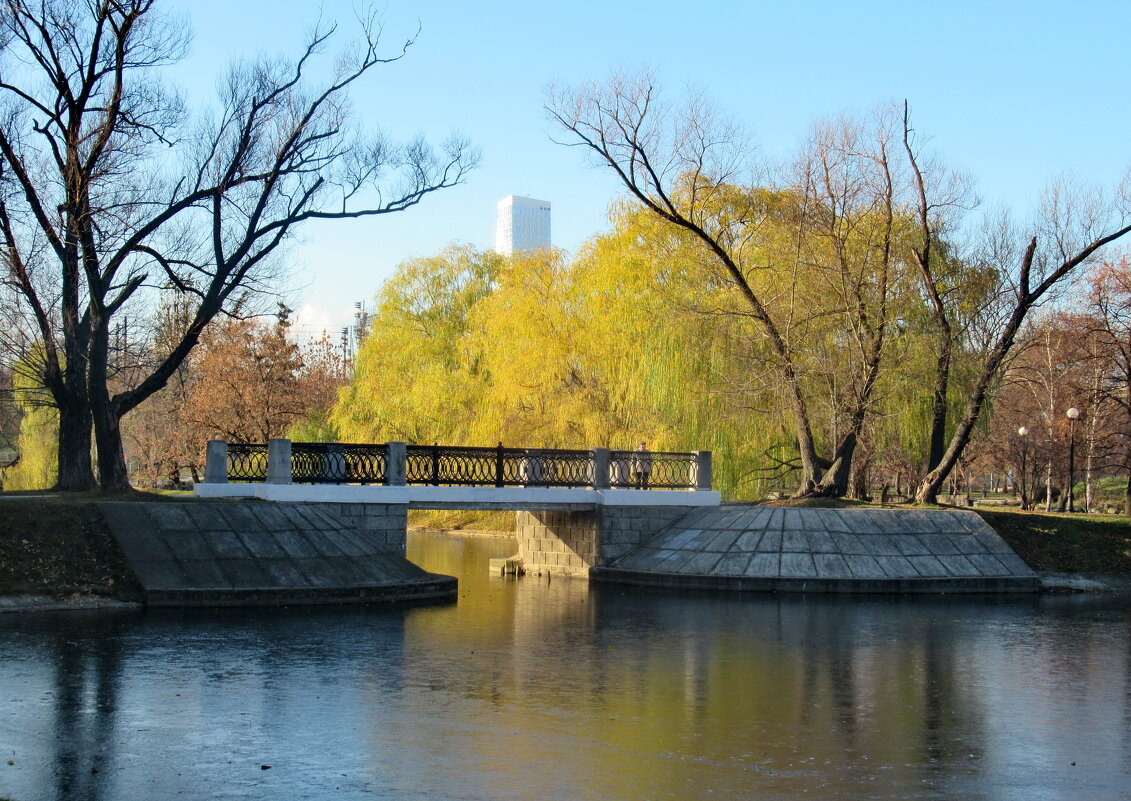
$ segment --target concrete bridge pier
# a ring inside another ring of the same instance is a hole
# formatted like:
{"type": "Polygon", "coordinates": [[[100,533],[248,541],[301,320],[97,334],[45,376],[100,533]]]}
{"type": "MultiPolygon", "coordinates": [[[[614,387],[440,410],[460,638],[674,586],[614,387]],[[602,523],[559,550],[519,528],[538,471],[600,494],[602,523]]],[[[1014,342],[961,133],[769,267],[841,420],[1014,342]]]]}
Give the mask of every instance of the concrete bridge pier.
{"type": "Polygon", "coordinates": [[[602,504],[587,510],[573,510],[517,511],[516,534],[521,558],[526,569],[531,572],[586,577],[592,567],[605,566],[631,551],[697,507],[672,505],[658,506],[608,505],[602,504]]]}

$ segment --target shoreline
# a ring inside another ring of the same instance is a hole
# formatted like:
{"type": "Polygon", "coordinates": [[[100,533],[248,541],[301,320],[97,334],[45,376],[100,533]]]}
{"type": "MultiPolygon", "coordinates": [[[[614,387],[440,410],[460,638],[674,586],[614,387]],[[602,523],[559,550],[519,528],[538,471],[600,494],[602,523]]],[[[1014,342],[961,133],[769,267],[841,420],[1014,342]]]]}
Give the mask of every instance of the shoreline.
{"type": "MultiPolygon", "coordinates": [[[[146,605],[140,602],[95,595],[76,595],[60,598],[44,595],[19,594],[15,595],[0,595],[0,614],[29,612],[145,611],[146,605]]],[[[1069,573],[1054,571],[1038,571],[1040,582],[1039,595],[1131,595],[1131,576],[1115,574],[1069,573]]],[[[511,536],[504,532],[469,530],[447,531],[431,528],[412,529],[423,534],[447,534],[456,536],[505,538],[511,536]]]]}
{"type": "Polygon", "coordinates": [[[96,595],[84,596],[80,595],[60,598],[45,595],[25,594],[0,595],[0,614],[24,612],[82,611],[128,610],[142,610],[146,608],[143,603],[96,595]]]}
{"type": "MultiPolygon", "coordinates": [[[[4,493],[0,498],[10,502],[3,505],[8,529],[0,540],[0,565],[8,570],[7,594],[0,593],[0,613],[26,611],[97,611],[145,609],[134,597],[132,583],[100,520],[95,519],[87,498],[73,498],[51,494],[11,495],[4,493]],[[19,570],[43,571],[42,581],[30,582],[19,570]]],[[[1024,514],[993,512],[983,516],[1038,574],[1041,594],[1131,595],[1131,572],[1107,572],[1104,567],[1124,567],[1128,526],[1055,516],[1032,518],[1024,514]],[[1054,520],[1059,528],[1049,530],[1054,520]]],[[[423,526],[409,526],[410,533],[471,538],[515,538],[515,532],[491,528],[423,526]]]]}
{"type": "Polygon", "coordinates": [[[1131,576],[1119,574],[1087,573],[1071,573],[1056,571],[1037,571],[1041,582],[1041,592],[1047,594],[1087,593],[1112,594],[1131,593],[1131,576]]]}

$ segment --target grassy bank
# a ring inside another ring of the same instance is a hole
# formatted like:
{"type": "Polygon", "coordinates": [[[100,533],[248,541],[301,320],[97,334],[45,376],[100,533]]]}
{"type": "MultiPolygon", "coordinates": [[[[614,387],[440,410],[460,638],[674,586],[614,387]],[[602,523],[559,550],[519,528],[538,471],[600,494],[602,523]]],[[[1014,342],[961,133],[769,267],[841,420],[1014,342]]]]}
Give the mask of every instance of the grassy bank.
{"type": "MultiPolygon", "coordinates": [[[[1131,575],[1131,519],[1109,515],[1093,515],[1021,511],[1015,507],[999,507],[992,510],[977,507],[972,510],[983,517],[1034,570],[1070,573],[1098,573],[1118,575],[1131,575]]],[[[767,504],[777,506],[848,508],[878,508],[871,504],[843,499],[814,498],[797,500],[788,499],[767,504]]],[[[887,508],[917,508],[896,506],[887,508]]]]}
{"type": "Polygon", "coordinates": [[[131,499],[134,493],[121,498],[96,495],[38,497],[33,493],[7,493],[0,496],[0,594],[9,595],[31,594],[58,597],[81,595],[132,598],[138,593],[132,575],[111,537],[102,525],[100,516],[90,504],[92,500],[131,499]]]}
{"type": "Polygon", "coordinates": [[[413,510],[408,513],[408,524],[410,528],[424,528],[474,532],[479,531],[497,533],[514,533],[516,525],[515,521],[516,515],[514,511],[427,510],[413,510]]]}
{"type": "Polygon", "coordinates": [[[1022,512],[1017,510],[976,511],[989,523],[1031,567],[1038,571],[1077,572],[1131,575],[1131,521],[1122,517],[1034,512],[1022,512]]]}

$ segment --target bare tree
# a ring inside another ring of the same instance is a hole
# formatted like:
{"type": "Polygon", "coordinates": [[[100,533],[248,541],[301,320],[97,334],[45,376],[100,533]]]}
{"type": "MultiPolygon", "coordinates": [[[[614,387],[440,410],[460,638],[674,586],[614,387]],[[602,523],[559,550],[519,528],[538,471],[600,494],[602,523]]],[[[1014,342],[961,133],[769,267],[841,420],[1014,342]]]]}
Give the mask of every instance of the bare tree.
{"type": "Polygon", "coordinates": [[[925,159],[916,148],[911,123],[909,105],[905,102],[903,108],[903,146],[912,178],[915,213],[919,240],[910,250],[921,278],[923,291],[937,343],[934,383],[931,402],[932,418],[926,464],[928,470],[935,469],[945,453],[951,371],[956,341],[962,333],[956,310],[969,296],[955,280],[956,271],[947,269],[948,256],[943,235],[949,228],[957,225],[956,213],[972,207],[976,201],[966,177],[948,170],[935,159],[925,159]]]}
{"type": "Polygon", "coordinates": [[[1016,227],[1003,215],[988,228],[981,259],[999,274],[1000,323],[980,366],[962,417],[957,424],[941,460],[922,480],[916,496],[919,503],[935,503],[940,489],[959,461],[1030,312],[1064,285],[1082,265],[1090,263],[1105,247],[1131,232],[1131,208],[1126,183],[1115,196],[1077,189],[1065,183],[1054,184],[1048,191],[1033,233],[1026,240],[1020,237],[1016,227]]]}
{"type": "Polygon", "coordinates": [[[0,232],[6,285],[16,293],[44,351],[42,378],[60,412],[59,488],[84,489],[93,485],[90,446],[93,423],[102,489],[128,488],[120,431],[121,418],[163,386],[196,345],[207,323],[270,288],[277,254],[306,220],[356,218],[406,210],[434,191],[459,183],[478,156],[462,139],[451,138],[439,154],[419,139],[403,145],[356,133],[348,100],[349,88],[380,65],[403,58],[413,39],[386,57],[379,48],[379,29],[372,16],[362,20],[360,44],[344,54],[326,83],[312,87],[306,76],[335,33],[334,27],[316,29],[295,61],[262,58],[233,68],[221,90],[219,113],[205,120],[190,120],[178,95],[160,85],[160,69],[185,53],[185,27],[156,13],[156,0],[5,0],[0,10],[0,232]],[[161,292],[190,298],[192,313],[176,344],[131,386],[111,392],[111,320],[130,305],[150,305],[161,292]]]}
{"type": "Polygon", "coordinates": [[[1089,276],[1090,329],[1084,335],[1097,345],[1097,355],[1093,362],[1091,394],[1093,398],[1093,409],[1088,418],[1088,436],[1087,469],[1089,474],[1087,504],[1090,510],[1092,503],[1090,480],[1094,451],[1099,450],[1105,462],[1128,476],[1123,503],[1124,514],[1131,517],[1131,258],[1125,255],[1097,266],[1089,276]],[[1097,434],[1097,425],[1106,422],[1106,429],[1097,434]]]}

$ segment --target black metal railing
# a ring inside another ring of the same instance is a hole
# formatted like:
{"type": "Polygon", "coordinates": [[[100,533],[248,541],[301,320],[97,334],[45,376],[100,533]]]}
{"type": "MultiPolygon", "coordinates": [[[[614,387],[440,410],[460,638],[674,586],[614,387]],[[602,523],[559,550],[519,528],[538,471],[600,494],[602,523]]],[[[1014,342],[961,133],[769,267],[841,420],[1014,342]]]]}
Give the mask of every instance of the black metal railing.
{"type": "Polygon", "coordinates": [[[696,455],[692,453],[678,452],[627,451],[615,450],[610,452],[609,481],[611,488],[685,489],[697,487],[696,455]]]}
{"type": "Polygon", "coordinates": [[[592,451],[584,450],[541,449],[528,451],[529,464],[535,472],[527,484],[531,486],[560,487],[591,487],[594,483],[594,457],[592,451]]]}
{"type": "Polygon", "coordinates": [[[408,445],[406,459],[406,483],[424,485],[521,486],[525,484],[525,450],[517,448],[493,447],[475,447],[408,445]]]}
{"type": "MultiPolygon", "coordinates": [[[[399,445],[391,465],[389,444],[313,443],[291,442],[290,480],[295,483],[396,484],[447,486],[542,487],[595,487],[598,473],[594,450],[540,449],[427,445],[399,445]]],[[[664,489],[695,489],[698,485],[698,463],[696,453],[608,450],[608,486],[615,488],[664,489]]],[[[268,470],[268,446],[263,444],[230,443],[228,447],[228,479],[232,481],[266,482],[268,470]]]]}
{"type": "Polygon", "coordinates": [[[305,443],[293,442],[291,448],[292,481],[296,483],[341,483],[362,484],[385,483],[387,474],[387,444],[305,443]]]}
{"type": "Polygon", "coordinates": [[[589,450],[537,449],[495,447],[473,447],[408,445],[407,450],[406,483],[424,485],[571,487],[592,486],[594,481],[593,453],[589,450]]]}
{"type": "Polygon", "coordinates": [[[227,443],[227,474],[230,481],[247,482],[265,482],[267,477],[268,457],[268,449],[266,444],[237,443],[227,443]]]}

